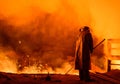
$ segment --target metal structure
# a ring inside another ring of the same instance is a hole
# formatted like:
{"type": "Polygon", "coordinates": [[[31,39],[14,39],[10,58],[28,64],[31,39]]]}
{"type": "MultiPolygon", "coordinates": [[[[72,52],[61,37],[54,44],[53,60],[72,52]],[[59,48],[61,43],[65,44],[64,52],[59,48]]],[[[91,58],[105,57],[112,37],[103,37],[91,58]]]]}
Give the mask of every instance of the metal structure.
{"type": "Polygon", "coordinates": [[[113,68],[110,66],[115,66],[113,67],[118,66],[120,67],[120,62],[114,62],[116,61],[120,61],[120,39],[109,39],[107,40],[108,54],[108,71],[109,71],[113,68]]]}

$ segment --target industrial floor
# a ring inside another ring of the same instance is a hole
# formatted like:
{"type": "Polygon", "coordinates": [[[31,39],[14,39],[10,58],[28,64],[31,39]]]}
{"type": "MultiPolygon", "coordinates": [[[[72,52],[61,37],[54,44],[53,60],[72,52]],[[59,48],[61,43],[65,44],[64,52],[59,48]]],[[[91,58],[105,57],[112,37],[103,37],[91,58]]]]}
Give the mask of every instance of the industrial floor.
{"type": "Polygon", "coordinates": [[[105,73],[91,73],[90,75],[93,80],[93,81],[90,82],[80,81],[78,75],[71,75],[69,74],[65,75],[63,74],[64,75],[60,74],[48,74],[50,75],[46,74],[18,74],[8,73],[0,72],[0,84],[26,84],[24,83],[29,84],[120,84],[120,70],[112,70],[112,71],[105,73]]]}

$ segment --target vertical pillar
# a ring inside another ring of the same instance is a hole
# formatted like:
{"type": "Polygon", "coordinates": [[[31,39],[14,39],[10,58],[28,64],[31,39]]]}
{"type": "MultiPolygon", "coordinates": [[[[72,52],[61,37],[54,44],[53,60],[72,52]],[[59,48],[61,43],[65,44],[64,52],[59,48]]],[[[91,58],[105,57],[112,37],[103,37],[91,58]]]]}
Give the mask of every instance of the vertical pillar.
{"type": "Polygon", "coordinates": [[[111,60],[108,59],[108,69],[107,70],[108,72],[111,71],[111,60]]]}

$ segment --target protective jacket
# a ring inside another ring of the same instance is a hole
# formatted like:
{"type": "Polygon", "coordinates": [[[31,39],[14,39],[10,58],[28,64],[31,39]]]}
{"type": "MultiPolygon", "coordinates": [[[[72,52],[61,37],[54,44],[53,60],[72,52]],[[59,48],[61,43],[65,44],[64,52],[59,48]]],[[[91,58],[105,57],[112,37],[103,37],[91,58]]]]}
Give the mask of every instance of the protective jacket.
{"type": "Polygon", "coordinates": [[[93,51],[93,41],[92,36],[89,30],[83,30],[85,31],[81,31],[79,36],[76,42],[75,58],[75,69],[79,69],[79,70],[81,69],[85,70],[83,69],[88,69],[89,70],[91,66],[89,65],[91,65],[90,62],[90,53],[94,52],[93,51]]]}

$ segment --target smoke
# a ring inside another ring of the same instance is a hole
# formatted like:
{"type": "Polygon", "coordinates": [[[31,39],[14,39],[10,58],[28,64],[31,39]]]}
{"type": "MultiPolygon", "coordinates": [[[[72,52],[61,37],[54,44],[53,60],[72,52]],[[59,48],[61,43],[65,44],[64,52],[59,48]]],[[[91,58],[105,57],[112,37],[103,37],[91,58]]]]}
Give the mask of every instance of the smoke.
{"type": "MultiPolygon", "coordinates": [[[[6,61],[9,61],[14,62],[14,66],[11,62],[11,67],[15,68],[16,66],[17,70],[24,70],[25,67],[35,66],[37,67],[41,67],[41,65],[46,65],[46,64],[56,70],[57,67],[63,67],[64,63],[66,63],[67,60],[66,60],[68,56],[74,56],[74,51],[75,45],[74,47],[75,35],[75,31],[78,31],[74,28],[81,26],[80,25],[86,24],[89,22],[84,22],[88,20],[83,18],[83,14],[86,14],[81,12],[80,11],[84,11],[83,10],[81,5],[80,10],[79,12],[78,13],[79,5],[77,2],[78,0],[74,1],[75,0],[70,0],[66,1],[62,0],[53,0],[49,1],[49,0],[40,1],[38,0],[34,1],[30,0],[26,1],[23,0],[19,1],[14,0],[8,1],[10,0],[6,0],[4,1],[0,1],[0,38],[1,52],[3,51],[7,51],[7,52],[11,51],[15,53],[13,56],[14,59],[6,59],[6,61]],[[83,19],[84,21],[79,22],[79,18],[83,19]],[[81,13],[81,18],[79,15],[79,13],[81,13]]],[[[3,55],[8,58],[12,55],[6,56],[8,55],[3,55]]],[[[85,4],[85,1],[79,1],[80,2],[85,4]]],[[[44,66],[40,69],[45,68],[44,66]]],[[[88,14],[84,16],[88,16],[88,14]]],[[[14,69],[13,72],[15,72],[14,69]]]]}

